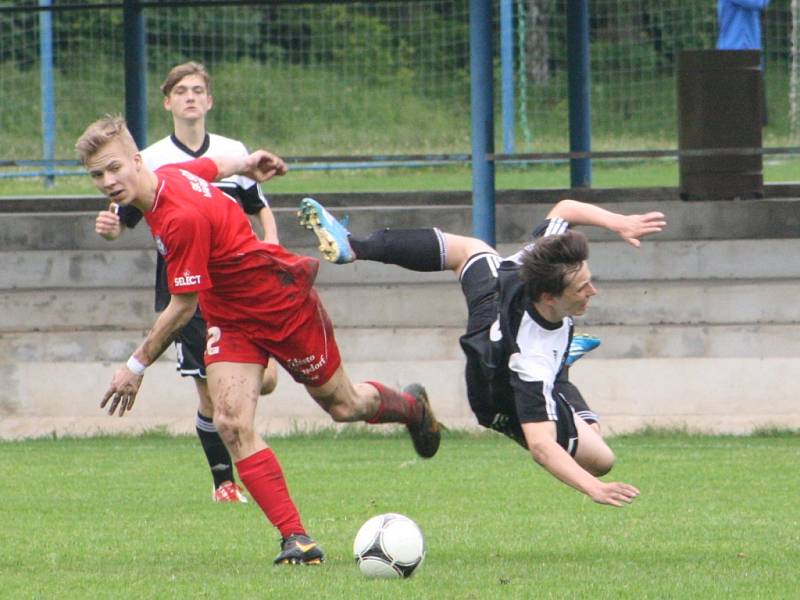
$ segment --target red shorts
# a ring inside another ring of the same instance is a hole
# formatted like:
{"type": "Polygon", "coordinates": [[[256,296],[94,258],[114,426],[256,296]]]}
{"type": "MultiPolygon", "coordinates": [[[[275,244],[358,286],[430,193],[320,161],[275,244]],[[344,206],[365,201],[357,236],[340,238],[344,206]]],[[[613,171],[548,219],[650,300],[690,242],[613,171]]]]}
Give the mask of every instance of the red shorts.
{"type": "Polygon", "coordinates": [[[266,331],[261,331],[250,322],[245,328],[233,323],[208,323],[207,343],[204,357],[206,366],[217,362],[253,363],[267,365],[269,358],[274,357],[292,376],[297,382],[307,385],[320,386],[328,382],[341,364],[341,357],[335,340],[332,322],[316,294],[310,294],[302,312],[308,315],[290,334],[278,341],[270,340],[266,331]]]}

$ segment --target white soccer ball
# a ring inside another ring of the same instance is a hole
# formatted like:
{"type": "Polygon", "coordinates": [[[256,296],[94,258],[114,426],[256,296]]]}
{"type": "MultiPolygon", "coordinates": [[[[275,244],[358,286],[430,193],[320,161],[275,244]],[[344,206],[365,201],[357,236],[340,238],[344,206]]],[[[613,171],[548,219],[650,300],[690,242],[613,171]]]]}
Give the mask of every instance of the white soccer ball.
{"type": "Polygon", "coordinates": [[[372,578],[386,578],[409,577],[424,560],[426,549],[424,537],[418,525],[412,520],[404,515],[393,513],[387,513],[370,518],[364,523],[356,535],[353,546],[354,556],[361,572],[366,576],[372,578]]]}

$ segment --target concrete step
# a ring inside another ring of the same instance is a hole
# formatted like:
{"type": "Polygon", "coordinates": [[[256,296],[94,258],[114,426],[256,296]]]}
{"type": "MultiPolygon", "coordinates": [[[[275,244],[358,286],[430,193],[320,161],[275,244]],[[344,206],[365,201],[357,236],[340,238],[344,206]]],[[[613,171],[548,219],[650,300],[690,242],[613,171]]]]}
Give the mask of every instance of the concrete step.
{"type": "MultiPolygon", "coordinates": [[[[750,201],[679,202],[675,190],[605,191],[537,192],[506,191],[498,195],[497,232],[501,254],[513,253],[557,199],[571,196],[627,213],[661,209],[670,221],[669,229],[636,250],[597,229],[585,229],[593,241],[591,264],[600,292],[577,328],[601,337],[603,344],[574,368],[572,375],[596,410],[603,414],[606,431],[630,431],[650,424],[720,432],[744,432],[760,426],[800,427],[791,374],[800,370],[800,314],[795,300],[800,293],[800,205],[797,194],[750,201]]],[[[95,213],[106,201],[94,199],[0,202],[0,423],[0,439],[30,435],[135,431],[161,426],[178,433],[193,433],[197,400],[193,384],[175,375],[173,349],[148,370],[134,413],[124,419],[105,417],[97,406],[114,370],[138,344],[154,321],[152,286],[155,254],[148,230],[142,225],[111,244],[93,234],[95,213]]],[[[352,380],[378,379],[397,387],[416,380],[425,383],[441,420],[451,427],[475,427],[465,399],[462,356],[457,341],[465,324],[465,310],[459,287],[450,273],[420,274],[368,262],[339,268],[323,262],[317,286],[337,327],[337,338],[352,380]]],[[[381,227],[437,227],[467,235],[472,230],[469,193],[415,194],[318,195],[338,215],[350,213],[352,230],[364,234],[381,227]]],[[[328,426],[332,422],[284,372],[276,394],[261,402],[257,418],[258,430],[266,434],[328,426]]],[[[273,197],[283,244],[290,249],[317,257],[315,237],[295,223],[298,196],[273,197]]]]}
{"type": "Polygon", "coordinates": [[[106,287],[111,288],[152,287],[155,280],[156,253],[150,250],[115,250],[110,251],[90,250],[52,250],[0,252],[0,289],[65,289],[106,287]]]}
{"type": "Polygon", "coordinates": [[[0,332],[37,331],[56,331],[93,330],[106,328],[123,329],[147,329],[154,321],[153,293],[152,288],[126,290],[102,288],[69,290],[59,289],[0,293],[0,332]]]}
{"type": "MultiPolygon", "coordinates": [[[[637,201],[606,202],[602,206],[613,211],[635,214],[659,209],[666,215],[670,227],[653,239],[668,240],[747,239],[792,238],[800,237],[800,199],[789,198],[737,201],[682,202],[678,200],[641,201],[641,195],[637,201]]],[[[95,211],[83,212],[0,212],[0,246],[6,250],[85,249],[106,249],[110,244],[94,233],[95,211]]],[[[332,211],[336,216],[349,215],[351,232],[365,234],[382,227],[409,228],[436,226],[451,233],[470,234],[472,230],[472,209],[469,203],[395,204],[382,204],[382,196],[375,194],[368,205],[353,197],[354,204],[332,211]]],[[[543,203],[503,203],[501,194],[496,209],[496,237],[499,243],[522,243],[528,239],[531,229],[542,220],[558,197],[543,203]]],[[[289,206],[273,206],[282,242],[289,249],[313,246],[314,238],[297,224],[295,213],[300,197],[289,206]]],[[[141,225],[112,243],[123,248],[137,248],[152,247],[145,225],[141,225]]],[[[591,239],[612,240],[614,235],[596,228],[586,229],[591,239]]],[[[320,196],[320,201],[327,202],[326,197],[320,196]]]]}
{"type": "MultiPolygon", "coordinates": [[[[689,325],[591,325],[580,323],[575,331],[599,336],[602,345],[578,363],[599,360],[649,358],[730,358],[737,357],[768,358],[800,356],[800,324],[720,325],[693,326],[689,325]]],[[[25,362],[98,362],[123,363],[146,335],[146,329],[106,329],[102,330],[48,331],[7,333],[0,337],[0,363],[25,362]]],[[[461,327],[415,328],[384,328],[336,327],[336,339],[346,363],[419,361],[428,363],[463,359],[458,340],[463,331],[461,327]]],[[[160,360],[171,365],[176,357],[171,346],[160,360]]]]}
{"type": "MultiPolygon", "coordinates": [[[[786,375],[800,371],[800,358],[730,358],[691,358],[587,360],[573,370],[572,377],[593,409],[599,412],[605,433],[626,433],[646,426],[679,428],[716,433],[746,433],[758,428],[800,428],[800,413],[797,409],[794,378],[786,375]]],[[[175,433],[193,433],[197,400],[193,384],[177,377],[170,364],[160,363],[148,369],[133,411],[122,419],[105,415],[98,405],[117,365],[108,363],[24,362],[0,366],[5,384],[0,388],[0,439],[40,436],[86,435],[101,433],[132,433],[159,427],[175,433]]],[[[413,380],[424,383],[438,418],[452,429],[474,429],[477,425],[467,405],[462,361],[427,362],[415,360],[379,363],[361,362],[347,364],[352,381],[379,380],[397,388],[413,380]]],[[[282,371],[276,392],[260,401],[256,415],[257,430],[263,435],[294,432],[331,426],[331,419],[282,371]]],[[[409,459],[414,456],[409,444],[409,459]]]]}
{"type": "MultiPolygon", "coordinates": [[[[597,282],[649,280],[670,281],[689,279],[707,280],[768,279],[795,279],[800,277],[800,238],[794,239],[648,242],[636,249],[623,242],[596,241],[591,246],[590,266],[597,282]]],[[[118,288],[147,287],[153,285],[156,255],[152,250],[110,248],[106,250],[52,250],[0,252],[0,289],[118,288]]],[[[418,273],[390,265],[365,261],[347,265],[333,265],[322,260],[318,281],[321,285],[425,283],[442,283],[455,280],[452,273],[418,273]]],[[[518,244],[501,244],[498,249],[501,255],[510,255],[520,249],[518,244]]],[[[306,254],[317,255],[313,247],[303,250],[306,254]]]]}
{"type": "MultiPolygon", "coordinates": [[[[800,233],[800,199],[788,198],[743,201],[739,200],[698,202],[668,201],[642,201],[640,195],[637,201],[607,202],[602,204],[603,208],[627,214],[639,214],[656,210],[664,213],[670,226],[652,239],[665,240],[755,239],[798,237],[800,233]]],[[[350,218],[349,230],[358,233],[367,233],[377,228],[388,227],[395,228],[437,226],[445,231],[469,235],[472,230],[472,207],[459,205],[414,207],[376,206],[334,208],[330,211],[337,217],[347,214],[350,218]]],[[[543,220],[558,197],[551,202],[541,204],[504,204],[499,199],[496,208],[496,237],[499,242],[521,243],[527,240],[533,227],[543,220]]],[[[617,235],[596,228],[585,228],[590,239],[615,240],[617,235]]],[[[327,203],[321,196],[320,201],[327,203]]]]}
{"type": "MultiPolygon", "coordinates": [[[[549,205],[562,198],[569,198],[604,205],[641,201],[644,197],[648,202],[659,203],[680,200],[680,190],[676,187],[650,187],[600,188],[501,189],[496,191],[496,203],[501,204],[523,205],[538,204],[549,205]]],[[[330,207],[373,206],[377,204],[393,206],[447,205],[470,205],[472,201],[472,192],[468,190],[438,191],[419,191],[320,193],[308,189],[304,194],[290,193],[268,193],[271,206],[282,208],[295,208],[303,196],[310,196],[323,200],[330,207]]],[[[60,212],[89,212],[99,210],[107,206],[108,200],[95,193],[90,196],[51,195],[14,197],[10,196],[0,196],[0,213],[27,212],[39,213],[60,212]]],[[[764,196],[768,199],[800,199],[800,182],[788,183],[765,183],[764,196]]],[[[700,204],[697,200],[689,204],[700,204]]]]}
{"type": "MultiPolygon", "coordinates": [[[[124,362],[145,336],[147,330],[133,329],[114,329],[116,330],[44,332],[21,332],[2,335],[0,339],[0,360],[15,362],[124,362]]],[[[417,360],[427,362],[461,360],[462,356],[458,340],[463,331],[459,328],[445,328],[427,329],[417,328],[399,329],[377,328],[337,328],[335,333],[338,346],[345,361],[362,362],[410,361],[417,360]]],[[[174,348],[170,347],[160,359],[171,364],[175,359],[174,348]]]]}
{"type": "MultiPolygon", "coordinates": [[[[688,280],[665,282],[599,282],[600,294],[591,301],[589,312],[579,320],[589,327],[600,325],[636,325],[779,324],[800,322],[800,309],[793,299],[800,296],[800,280],[774,280],[700,281],[688,280]]],[[[0,332],[110,328],[148,328],[153,322],[153,294],[151,288],[121,289],[30,290],[0,293],[0,332]]],[[[335,324],[339,327],[415,328],[422,327],[463,327],[466,317],[463,298],[457,283],[448,282],[423,284],[374,284],[317,285],[318,290],[335,324]]]]}
{"type": "MultiPolygon", "coordinates": [[[[587,326],[624,324],[631,325],[676,324],[684,325],[774,323],[800,323],[800,307],[787,298],[796,298],[800,292],[800,280],[743,280],[739,281],[599,282],[600,294],[592,300],[588,313],[579,320],[587,326]]],[[[452,284],[367,286],[363,285],[319,286],[319,291],[334,322],[341,327],[373,326],[392,327],[417,327],[462,326],[465,319],[464,301],[459,288],[452,284]]]]}

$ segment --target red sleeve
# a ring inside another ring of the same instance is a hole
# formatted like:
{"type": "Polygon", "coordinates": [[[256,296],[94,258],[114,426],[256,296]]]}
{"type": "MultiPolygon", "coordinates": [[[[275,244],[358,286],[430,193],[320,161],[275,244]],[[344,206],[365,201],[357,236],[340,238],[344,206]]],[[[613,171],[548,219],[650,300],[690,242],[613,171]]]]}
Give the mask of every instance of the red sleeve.
{"type": "Polygon", "coordinates": [[[155,171],[157,171],[165,167],[171,167],[183,169],[209,182],[213,182],[216,178],[218,174],[218,169],[216,164],[212,159],[205,157],[179,163],[172,163],[168,165],[164,165],[155,171]]]}
{"type": "Polygon", "coordinates": [[[165,255],[168,287],[171,294],[195,293],[212,287],[208,266],[211,244],[211,228],[206,218],[193,211],[187,211],[178,219],[174,219],[165,225],[162,231],[162,241],[167,250],[165,255]]]}

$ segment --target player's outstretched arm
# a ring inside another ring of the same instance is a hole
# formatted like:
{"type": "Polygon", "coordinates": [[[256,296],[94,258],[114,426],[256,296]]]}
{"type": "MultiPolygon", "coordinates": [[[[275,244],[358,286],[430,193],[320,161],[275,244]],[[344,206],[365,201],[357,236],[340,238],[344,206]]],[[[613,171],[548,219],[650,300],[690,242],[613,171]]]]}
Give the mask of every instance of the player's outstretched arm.
{"type": "Polygon", "coordinates": [[[105,408],[108,404],[108,414],[113,415],[116,410],[121,418],[126,412],[131,410],[142,381],[145,368],[158,358],[177,336],[180,330],[196,312],[198,299],[196,293],[172,295],[169,305],[159,315],[145,339],[134,352],[127,363],[116,371],[109,387],[101,400],[100,407],[105,408]]]}
{"type": "Polygon", "coordinates": [[[663,213],[656,211],[640,214],[625,215],[609,211],[598,206],[569,199],[558,201],[548,214],[548,218],[562,218],[574,225],[585,225],[603,227],[618,234],[624,240],[635,247],[639,247],[641,238],[662,231],[667,223],[663,213]]]}
{"type": "Polygon", "coordinates": [[[256,151],[245,157],[237,156],[221,156],[209,157],[216,163],[218,170],[217,180],[222,179],[236,174],[243,175],[260,183],[264,182],[276,176],[283,176],[288,170],[286,163],[277,155],[262,149],[256,151]]]}
{"type": "Polygon", "coordinates": [[[626,483],[616,482],[605,483],[584,469],[555,441],[555,426],[552,421],[534,423],[523,423],[522,427],[529,448],[534,460],[559,480],[585,494],[597,503],[620,507],[625,503],[631,503],[639,493],[638,489],[626,483]]]}

